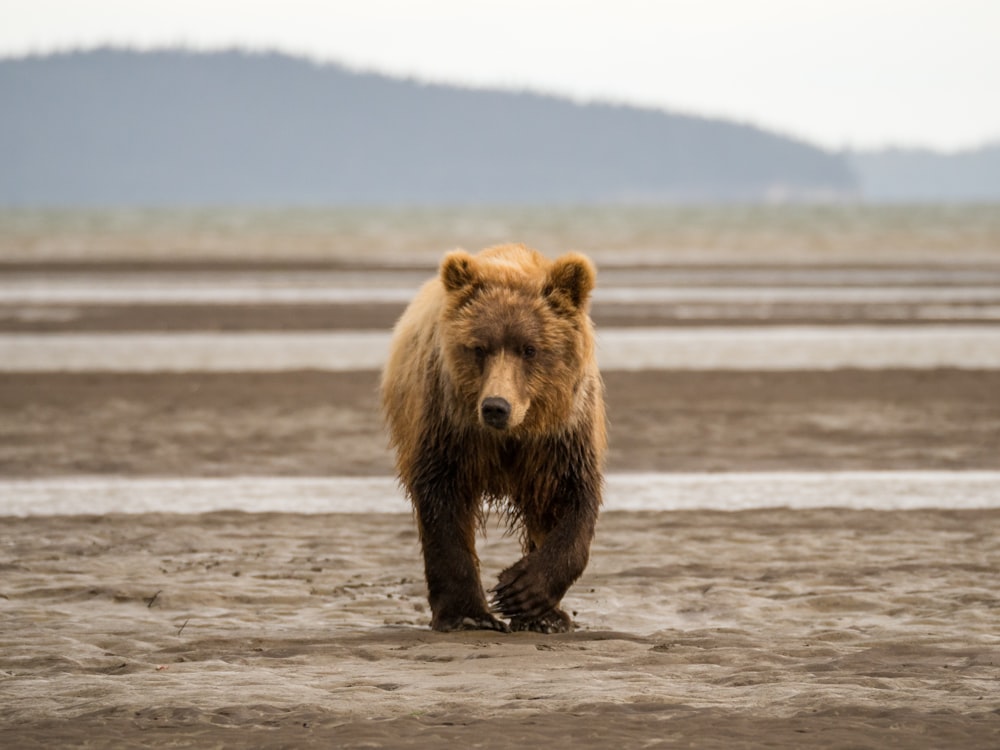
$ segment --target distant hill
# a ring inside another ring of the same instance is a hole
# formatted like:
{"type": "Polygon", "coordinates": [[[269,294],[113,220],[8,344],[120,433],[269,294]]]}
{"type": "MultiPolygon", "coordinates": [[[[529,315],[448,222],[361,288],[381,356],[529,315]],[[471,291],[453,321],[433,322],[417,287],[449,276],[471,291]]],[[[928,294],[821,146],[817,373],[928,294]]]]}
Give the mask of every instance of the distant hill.
{"type": "Polygon", "coordinates": [[[0,60],[0,205],[384,204],[754,200],[850,196],[858,187],[845,157],[747,125],[625,106],[586,104],[542,95],[421,84],[275,54],[160,52],[104,50],[0,60]]]}
{"type": "Polygon", "coordinates": [[[926,150],[887,149],[889,150],[850,153],[848,158],[859,180],[862,197],[867,200],[885,202],[983,202],[1000,200],[1000,143],[948,155],[926,150]]]}

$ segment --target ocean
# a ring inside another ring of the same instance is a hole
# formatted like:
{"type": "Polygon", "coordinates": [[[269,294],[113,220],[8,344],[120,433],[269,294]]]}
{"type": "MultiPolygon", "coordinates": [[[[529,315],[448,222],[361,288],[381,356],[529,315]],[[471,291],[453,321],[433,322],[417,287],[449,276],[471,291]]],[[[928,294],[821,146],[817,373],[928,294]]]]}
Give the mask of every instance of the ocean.
{"type": "Polygon", "coordinates": [[[878,264],[922,261],[941,264],[1000,263],[1000,207],[993,205],[874,206],[849,204],[842,205],[706,206],[590,206],[426,208],[313,208],[263,209],[208,208],[92,211],[0,209],[0,261],[117,259],[143,262],[220,259],[243,260],[306,260],[433,265],[444,251],[457,247],[476,249],[499,242],[523,241],[550,255],[572,249],[591,254],[600,265],[725,262],[830,264],[843,263],[878,264]]]}

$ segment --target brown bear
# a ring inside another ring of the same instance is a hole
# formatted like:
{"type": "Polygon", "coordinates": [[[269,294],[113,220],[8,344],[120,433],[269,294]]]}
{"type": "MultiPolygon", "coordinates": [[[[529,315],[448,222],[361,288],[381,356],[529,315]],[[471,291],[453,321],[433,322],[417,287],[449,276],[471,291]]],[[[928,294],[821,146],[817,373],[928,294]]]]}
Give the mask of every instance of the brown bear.
{"type": "Polygon", "coordinates": [[[596,270],[586,257],[571,252],[551,262],[529,247],[517,244],[489,248],[474,256],[458,250],[445,255],[438,276],[425,284],[395,326],[389,359],[381,381],[381,398],[400,479],[414,507],[423,553],[434,630],[484,629],[564,632],[574,624],[558,604],[585,568],[601,502],[606,438],[604,391],[596,361],[593,328],[588,311],[596,270]],[[500,574],[489,606],[481,582],[474,539],[489,507],[501,511],[511,527],[520,529],[524,557],[500,574]]]}

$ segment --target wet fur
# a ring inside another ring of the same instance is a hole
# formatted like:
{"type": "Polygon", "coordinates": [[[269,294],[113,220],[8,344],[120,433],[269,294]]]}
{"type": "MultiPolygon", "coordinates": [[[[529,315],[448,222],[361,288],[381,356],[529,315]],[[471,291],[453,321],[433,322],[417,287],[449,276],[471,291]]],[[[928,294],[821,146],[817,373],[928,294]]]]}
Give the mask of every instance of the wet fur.
{"type": "Polygon", "coordinates": [[[444,630],[472,627],[507,629],[495,614],[510,618],[510,627],[548,632],[568,629],[570,621],[557,604],[586,566],[601,499],[603,465],[606,443],[603,387],[595,362],[593,329],[587,310],[596,275],[588,259],[572,253],[552,262],[522,245],[505,245],[471,256],[459,250],[445,257],[439,276],[425,285],[397,324],[390,358],[382,377],[382,402],[400,479],[414,505],[424,553],[433,628],[444,630]],[[494,610],[487,604],[480,580],[474,539],[486,507],[498,508],[521,534],[524,557],[502,573],[494,594],[494,610]],[[480,417],[482,400],[502,395],[512,406],[511,424],[503,432],[485,425],[480,417]]]}

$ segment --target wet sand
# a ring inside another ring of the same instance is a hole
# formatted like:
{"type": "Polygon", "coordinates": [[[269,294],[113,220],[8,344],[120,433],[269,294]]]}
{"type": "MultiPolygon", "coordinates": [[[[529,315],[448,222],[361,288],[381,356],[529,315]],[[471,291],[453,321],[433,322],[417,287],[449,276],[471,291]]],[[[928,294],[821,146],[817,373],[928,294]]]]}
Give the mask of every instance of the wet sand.
{"type": "MultiPolygon", "coordinates": [[[[430,633],[416,532],[408,514],[146,513],[130,515],[5,517],[0,522],[0,745],[7,747],[306,747],[507,747],[528,742],[553,747],[1000,747],[1000,585],[1000,510],[777,510],[608,512],[602,516],[589,568],[565,600],[580,629],[562,636],[430,633]]],[[[179,373],[77,372],[0,373],[0,476],[11,477],[259,477],[386,476],[392,469],[376,414],[376,372],[179,373]]],[[[609,471],[1000,470],[1000,371],[949,369],[607,372],[612,444],[609,471]]],[[[18,334],[74,331],[301,330],[380,327],[396,314],[394,306],[54,305],[0,306],[0,329],[18,334]]],[[[598,323],[631,326],[736,321],[848,324],[926,320],[927,306],[718,305],[598,307],[598,323]]],[[[480,546],[485,583],[518,556],[515,542],[492,524],[480,546]]],[[[968,307],[967,323],[989,320],[991,301],[968,307]]]]}
{"type": "MultiPolygon", "coordinates": [[[[7,747],[85,746],[436,747],[443,743],[497,748],[528,742],[550,746],[847,747],[996,747],[1000,739],[1000,586],[1000,510],[851,511],[850,509],[740,511],[609,512],[601,520],[590,567],[565,600],[580,629],[562,636],[430,633],[417,538],[408,514],[328,515],[220,513],[4,518],[0,528],[0,740],[7,747]]],[[[42,373],[0,376],[0,469],[5,476],[381,475],[391,470],[383,438],[374,418],[376,372],[205,374],[42,373]]],[[[908,371],[607,373],[613,470],[997,469],[1000,375],[992,371],[908,371]]],[[[480,547],[486,584],[519,555],[513,540],[491,525],[480,547]]]]}
{"type": "MultiPolygon", "coordinates": [[[[392,473],[391,459],[377,414],[377,372],[300,371],[276,373],[21,373],[0,375],[0,474],[11,477],[108,473],[171,476],[279,475],[283,476],[375,475],[392,473]]],[[[1000,370],[850,370],[783,372],[695,372],[673,371],[611,372],[605,373],[611,440],[609,471],[702,471],[1000,469],[1000,370]]]]}
{"type": "MultiPolygon", "coordinates": [[[[0,332],[270,331],[389,330],[420,283],[434,274],[440,251],[430,260],[395,263],[340,257],[311,262],[292,257],[266,260],[171,260],[18,262],[0,257],[0,332]]],[[[601,265],[592,314],[599,328],[621,326],[894,325],[914,322],[963,325],[994,324],[1000,319],[1000,267],[995,260],[974,260],[952,252],[946,260],[901,263],[785,262],[671,263],[661,259],[632,264],[610,253],[601,265]]]]}
{"type": "MultiPolygon", "coordinates": [[[[33,333],[73,332],[269,331],[390,330],[404,308],[400,303],[374,303],[273,305],[223,304],[188,305],[146,304],[140,306],[48,304],[33,307],[0,304],[0,332],[33,333]]],[[[1000,319],[1000,293],[996,300],[949,304],[905,303],[855,304],[736,303],[632,304],[603,303],[594,306],[593,317],[598,327],[653,326],[757,326],[764,322],[775,325],[852,325],[863,324],[885,326],[909,325],[915,320],[926,323],[969,325],[995,325],[1000,319]]]]}
{"type": "MultiPolygon", "coordinates": [[[[1000,511],[863,512],[831,509],[803,511],[608,513],[602,518],[590,567],[565,600],[580,629],[564,636],[430,633],[415,532],[408,515],[311,516],[237,513],[6,519],[0,534],[3,627],[0,631],[0,738],[7,747],[245,746],[430,747],[446,742],[460,746],[507,747],[516,742],[561,747],[653,746],[744,747],[995,747],[1000,739],[996,570],[1000,562],[1000,511]]],[[[518,554],[512,540],[493,527],[480,550],[487,581],[518,554]]]]}

